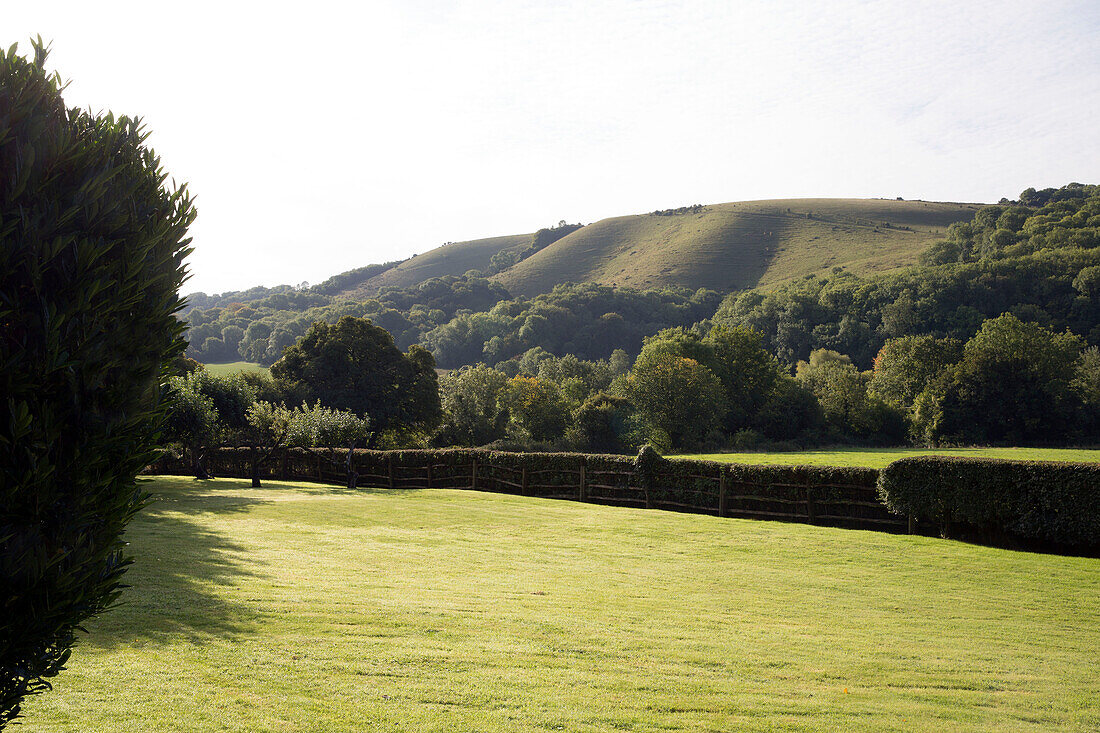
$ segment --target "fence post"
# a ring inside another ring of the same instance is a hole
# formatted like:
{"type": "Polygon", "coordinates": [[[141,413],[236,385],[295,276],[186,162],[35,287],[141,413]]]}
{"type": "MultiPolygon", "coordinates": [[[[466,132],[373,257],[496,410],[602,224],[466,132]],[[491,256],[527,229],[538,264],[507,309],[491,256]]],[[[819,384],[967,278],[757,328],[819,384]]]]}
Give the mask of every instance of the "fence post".
{"type": "Polygon", "coordinates": [[[588,502],[588,491],[586,473],[586,459],[582,455],[581,460],[579,478],[579,500],[582,502],[588,502]]]}
{"type": "Polygon", "coordinates": [[[525,464],[521,471],[521,495],[526,496],[528,495],[528,470],[525,464]]]}
{"type": "Polygon", "coordinates": [[[915,524],[916,524],[914,515],[910,513],[908,516],[908,523],[907,521],[908,529],[908,534],[915,534],[915,524]]]}
{"type": "Polygon", "coordinates": [[[279,472],[280,480],[284,481],[288,480],[287,471],[287,465],[288,461],[286,448],[280,449],[280,457],[279,472]]]}
{"type": "Polygon", "coordinates": [[[477,459],[473,457],[471,464],[471,490],[477,490],[477,459]]]}
{"type": "Polygon", "coordinates": [[[391,490],[395,488],[395,480],[393,458],[392,453],[387,456],[388,468],[388,479],[389,487],[391,490]]]}
{"type": "Polygon", "coordinates": [[[807,479],[807,483],[805,487],[807,519],[809,524],[815,524],[816,518],[816,508],[813,496],[813,490],[809,483],[809,479],[807,479]]]}
{"type": "Polygon", "coordinates": [[[433,478],[432,464],[429,459],[427,466],[427,488],[432,490],[433,478]]]}
{"type": "Polygon", "coordinates": [[[727,486],[726,471],[724,467],[720,468],[719,481],[719,517],[725,517],[728,511],[727,502],[727,486]]]}
{"type": "Polygon", "coordinates": [[[318,481],[323,481],[323,471],[322,458],[320,454],[316,454],[317,462],[317,477],[318,481]]]}

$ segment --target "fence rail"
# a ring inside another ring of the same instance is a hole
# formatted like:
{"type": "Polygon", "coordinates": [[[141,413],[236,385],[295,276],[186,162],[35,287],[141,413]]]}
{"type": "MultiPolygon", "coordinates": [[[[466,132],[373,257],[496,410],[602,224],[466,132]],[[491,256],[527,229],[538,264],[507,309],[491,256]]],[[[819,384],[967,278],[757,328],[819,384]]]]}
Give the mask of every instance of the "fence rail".
{"type": "MultiPolygon", "coordinates": [[[[879,500],[876,469],[799,466],[749,466],[688,459],[659,459],[654,466],[644,467],[634,457],[567,453],[510,453],[470,449],[447,449],[435,451],[355,451],[351,463],[359,487],[410,490],[435,489],[463,489],[606,504],[709,514],[724,517],[757,518],[899,532],[914,531],[913,522],[888,510],[879,500]]],[[[291,449],[275,452],[255,468],[257,478],[347,483],[346,450],[322,451],[291,449]]],[[[248,449],[222,448],[206,456],[205,466],[210,475],[247,478],[253,475],[252,454],[248,449]]],[[[166,455],[147,469],[148,473],[189,474],[190,461],[166,455]]]]}

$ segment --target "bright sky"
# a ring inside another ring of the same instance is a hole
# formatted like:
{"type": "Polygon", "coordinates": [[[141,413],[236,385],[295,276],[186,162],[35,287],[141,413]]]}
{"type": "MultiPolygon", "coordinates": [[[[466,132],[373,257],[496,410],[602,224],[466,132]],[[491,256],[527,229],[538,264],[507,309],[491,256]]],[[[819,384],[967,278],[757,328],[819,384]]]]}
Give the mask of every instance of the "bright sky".
{"type": "Polygon", "coordinates": [[[161,2],[40,0],[5,4],[0,42],[30,53],[29,37],[40,34],[54,45],[49,65],[69,81],[68,104],[144,117],[167,171],[196,194],[199,211],[188,291],[222,292],[262,284],[316,282],[353,267],[405,257],[449,241],[525,232],[563,220],[584,221],[688,204],[785,197],[895,197],[992,202],[1025,188],[1100,181],[1100,4],[1095,0],[835,1],[671,0],[368,0],[364,2],[161,2]]]}

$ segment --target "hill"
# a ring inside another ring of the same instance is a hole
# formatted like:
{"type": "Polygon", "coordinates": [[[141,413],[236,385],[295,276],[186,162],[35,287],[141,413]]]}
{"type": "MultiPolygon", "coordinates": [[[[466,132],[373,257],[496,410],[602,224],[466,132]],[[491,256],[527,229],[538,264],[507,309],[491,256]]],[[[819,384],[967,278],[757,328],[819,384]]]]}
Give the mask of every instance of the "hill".
{"type": "Polygon", "coordinates": [[[411,288],[428,279],[450,275],[460,276],[470,270],[486,270],[491,258],[500,251],[518,249],[530,244],[533,234],[529,233],[450,243],[403,261],[356,285],[337,293],[337,297],[355,300],[372,297],[383,287],[411,288]]]}
{"type": "Polygon", "coordinates": [[[916,263],[919,253],[935,240],[942,239],[949,224],[971,219],[980,205],[915,201],[847,199],[793,199],[726,203],[666,212],[603,219],[576,231],[493,277],[514,295],[530,296],[548,291],[560,282],[588,282],[645,289],[666,286],[712,289],[725,292],[778,283],[841,267],[857,273],[885,272],[916,263]]]}

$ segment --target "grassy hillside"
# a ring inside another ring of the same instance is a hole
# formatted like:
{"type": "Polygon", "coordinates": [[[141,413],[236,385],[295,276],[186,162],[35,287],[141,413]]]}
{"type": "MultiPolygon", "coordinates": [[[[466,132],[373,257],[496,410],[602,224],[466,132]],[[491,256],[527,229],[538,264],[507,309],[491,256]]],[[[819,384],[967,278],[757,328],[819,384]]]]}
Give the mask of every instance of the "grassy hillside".
{"type": "Polygon", "coordinates": [[[254,491],[243,481],[162,479],[149,486],[158,499],[126,532],[137,561],[128,572],[121,606],[96,621],[50,692],[27,703],[25,729],[44,733],[144,731],[482,731],[735,730],[758,731],[1086,731],[1100,728],[1100,560],[998,550],[937,539],[659,512],[458,491],[355,491],[282,482],[254,491]]]}
{"type": "Polygon", "coordinates": [[[899,458],[930,455],[1039,461],[1062,461],[1100,463],[1100,449],[1038,448],[1011,448],[984,447],[980,448],[956,448],[934,449],[906,448],[835,448],[790,452],[759,452],[694,454],[679,456],[685,458],[693,458],[732,463],[770,465],[861,466],[875,468],[882,468],[899,458]]]}
{"type": "Polygon", "coordinates": [[[837,199],[798,199],[739,202],[706,206],[701,212],[661,216],[651,214],[619,217],[598,221],[564,238],[494,277],[515,295],[531,295],[548,291],[559,282],[587,282],[644,288],[668,285],[712,288],[722,292],[775,283],[842,266],[859,273],[887,271],[915,263],[920,250],[941,237],[950,223],[973,218],[977,205],[885,200],[837,199]]]}
{"type": "Polygon", "coordinates": [[[492,256],[501,250],[525,247],[531,243],[532,234],[520,234],[451,243],[411,258],[387,270],[352,289],[339,293],[339,297],[354,298],[372,297],[381,287],[389,286],[405,288],[414,286],[425,280],[446,275],[461,275],[472,269],[483,270],[487,267],[492,256]]]}

